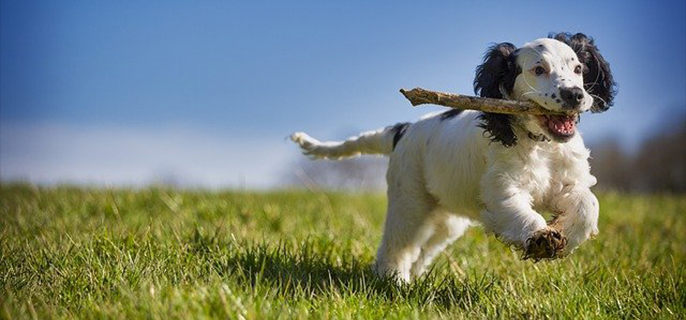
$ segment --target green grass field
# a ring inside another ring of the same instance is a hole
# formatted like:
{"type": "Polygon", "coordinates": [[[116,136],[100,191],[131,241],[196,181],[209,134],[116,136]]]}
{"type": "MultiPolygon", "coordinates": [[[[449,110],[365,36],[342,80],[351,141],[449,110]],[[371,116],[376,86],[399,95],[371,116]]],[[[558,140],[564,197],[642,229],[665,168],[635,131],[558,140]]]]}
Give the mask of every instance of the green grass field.
{"type": "Polygon", "coordinates": [[[384,195],[296,192],[236,192],[176,191],[164,189],[118,190],[67,188],[38,188],[21,185],[0,185],[0,318],[227,318],[250,319],[281,318],[490,318],[682,318],[686,317],[686,196],[631,196],[601,193],[600,234],[566,259],[550,262],[521,261],[519,255],[476,227],[471,229],[437,260],[430,275],[406,287],[376,278],[369,270],[381,233],[386,201],[384,195]]]}

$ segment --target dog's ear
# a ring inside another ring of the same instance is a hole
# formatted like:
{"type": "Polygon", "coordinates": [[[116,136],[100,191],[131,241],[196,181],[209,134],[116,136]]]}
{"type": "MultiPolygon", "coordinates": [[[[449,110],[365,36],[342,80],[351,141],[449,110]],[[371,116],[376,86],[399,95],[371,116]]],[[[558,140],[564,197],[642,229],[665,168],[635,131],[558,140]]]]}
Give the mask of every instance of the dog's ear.
{"type": "Polygon", "coordinates": [[[577,57],[584,66],[584,71],[583,75],[584,83],[584,89],[594,98],[594,102],[591,108],[591,112],[603,112],[609,109],[613,104],[614,97],[616,94],[616,86],[609,65],[600,53],[592,38],[586,36],[585,34],[579,33],[572,35],[569,33],[559,33],[557,34],[552,34],[551,37],[567,44],[577,53],[577,57]]]}
{"type": "MultiPolygon", "coordinates": [[[[516,77],[521,71],[515,61],[515,55],[516,47],[510,43],[500,43],[489,48],[484,57],[483,63],[476,68],[476,76],[473,83],[475,94],[483,97],[496,98],[503,99],[505,94],[511,94],[516,77]]],[[[513,120],[511,115],[489,113],[485,112],[480,115],[481,122],[479,126],[485,130],[485,134],[488,134],[491,141],[502,143],[506,147],[510,147],[516,144],[517,138],[513,130],[512,125],[513,120]]]]}
{"type": "Polygon", "coordinates": [[[503,93],[510,94],[514,86],[515,77],[522,71],[518,71],[515,61],[515,55],[516,47],[510,43],[500,43],[490,47],[484,56],[484,62],[476,68],[476,76],[473,83],[475,93],[481,97],[500,98],[504,98],[503,93]]]}

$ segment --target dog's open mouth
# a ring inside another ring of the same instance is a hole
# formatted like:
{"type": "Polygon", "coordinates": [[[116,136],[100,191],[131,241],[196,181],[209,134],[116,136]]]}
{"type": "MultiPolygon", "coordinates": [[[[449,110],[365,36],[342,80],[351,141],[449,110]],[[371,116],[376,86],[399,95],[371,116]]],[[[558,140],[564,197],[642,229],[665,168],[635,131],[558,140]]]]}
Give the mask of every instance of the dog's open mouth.
{"type": "Polygon", "coordinates": [[[541,126],[547,128],[548,132],[552,135],[558,138],[568,138],[574,135],[576,126],[577,119],[578,115],[574,114],[575,115],[544,115],[538,116],[539,121],[541,122],[541,126]]]}

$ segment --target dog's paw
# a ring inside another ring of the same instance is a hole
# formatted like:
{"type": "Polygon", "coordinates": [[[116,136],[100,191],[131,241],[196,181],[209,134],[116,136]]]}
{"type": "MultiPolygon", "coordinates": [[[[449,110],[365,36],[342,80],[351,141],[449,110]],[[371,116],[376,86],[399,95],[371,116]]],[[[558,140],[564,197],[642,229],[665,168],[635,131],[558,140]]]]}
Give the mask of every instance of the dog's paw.
{"type": "Polygon", "coordinates": [[[533,236],[526,240],[524,251],[523,260],[530,259],[537,261],[544,259],[554,259],[562,256],[568,239],[558,231],[552,228],[547,228],[536,232],[535,232],[533,236]]]}

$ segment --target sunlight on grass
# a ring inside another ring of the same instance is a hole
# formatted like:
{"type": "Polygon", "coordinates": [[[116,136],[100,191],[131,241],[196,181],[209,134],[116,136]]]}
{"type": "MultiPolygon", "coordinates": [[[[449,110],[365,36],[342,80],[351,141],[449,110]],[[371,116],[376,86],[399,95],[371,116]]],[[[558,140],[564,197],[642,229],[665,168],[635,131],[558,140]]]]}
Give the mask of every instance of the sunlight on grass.
{"type": "Polygon", "coordinates": [[[683,268],[686,257],[686,196],[632,196],[617,194],[601,194],[600,235],[566,259],[536,264],[518,259],[519,255],[474,227],[437,260],[431,273],[410,286],[396,286],[390,281],[377,278],[369,271],[381,233],[386,201],[382,195],[349,195],[336,193],[282,192],[273,193],[178,191],[161,189],[125,190],[93,190],[64,187],[44,189],[20,185],[0,186],[0,302],[2,317],[111,318],[171,318],[223,317],[253,319],[286,317],[313,318],[488,318],[555,317],[573,318],[680,317],[686,313],[686,288],[683,268]]]}

